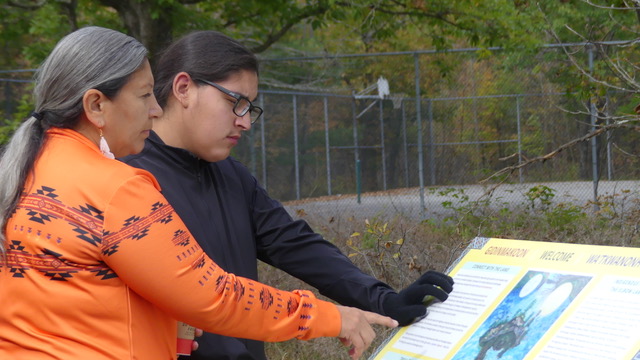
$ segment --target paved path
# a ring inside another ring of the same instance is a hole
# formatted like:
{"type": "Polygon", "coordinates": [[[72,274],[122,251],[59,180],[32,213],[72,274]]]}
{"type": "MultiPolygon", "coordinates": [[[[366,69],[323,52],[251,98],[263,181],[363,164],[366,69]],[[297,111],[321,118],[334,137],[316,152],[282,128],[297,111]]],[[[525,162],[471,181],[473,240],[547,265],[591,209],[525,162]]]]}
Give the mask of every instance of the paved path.
{"type": "MultiPolygon", "coordinates": [[[[454,209],[479,199],[487,199],[486,195],[489,187],[481,185],[469,185],[467,186],[445,186],[426,189],[424,195],[425,210],[421,213],[420,204],[420,193],[418,188],[393,190],[388,192],[382,192],[363,194],[359,205],[355,195],[335,196],[325,197],[285,203],[285,205],[294,216],[298,211],[303,211],[310,216],[320,216],[327,218],[338,216],[355,216],[361,218],[372,218],[378,215],[391,213],[401,216],[420,218],[433,218],[437,219],[451,214],[452,210],[445,208],[443,202],[452,200],[454,209]],[[454,190],[445,196],[438,194],[438,192],[449,188],[454,190]],[[468,201],[460,201],[460,196],[468,196],[468,201]]],[[[525,194],[534,186],[542,185],[555,190],[552,203],[569,203],[579,206],[584,207],[585,211],[591,211],[595,208],[593,204],[594,196],[593,182],[557,182],[549,183],[508,184],[499,186],[493,193],[489,205],[496,208],[509,208],[513,209],[529,205],[529,200],[525,194]]],[[[598,196],[601,201],[610,201],[621,212],[632,207],[637,208],[640,203],[640,181],[601,181],[598,186],[598,196]]]]}

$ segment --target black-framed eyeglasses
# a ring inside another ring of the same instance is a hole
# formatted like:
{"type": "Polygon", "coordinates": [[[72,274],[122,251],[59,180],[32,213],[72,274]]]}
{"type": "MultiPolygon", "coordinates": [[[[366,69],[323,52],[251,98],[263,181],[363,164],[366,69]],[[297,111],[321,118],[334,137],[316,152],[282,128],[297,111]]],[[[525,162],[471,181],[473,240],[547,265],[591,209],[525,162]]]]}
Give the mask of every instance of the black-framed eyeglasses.
{"type": "Polygon", "coordinates": [[[244,96],[229,90],[215,83],[206,80],[200,79],[193,79],[196,81],[202,82],[215,88],[219,90],[225,94],[232,97],[236,99],[233,109],[234,114],[239,117],[246,115],[248,111],[250,114],[251,123],[253,124],[259,119],[263,112],[263,109],[257,106],[254,106],[248,98],[244,96]]]}

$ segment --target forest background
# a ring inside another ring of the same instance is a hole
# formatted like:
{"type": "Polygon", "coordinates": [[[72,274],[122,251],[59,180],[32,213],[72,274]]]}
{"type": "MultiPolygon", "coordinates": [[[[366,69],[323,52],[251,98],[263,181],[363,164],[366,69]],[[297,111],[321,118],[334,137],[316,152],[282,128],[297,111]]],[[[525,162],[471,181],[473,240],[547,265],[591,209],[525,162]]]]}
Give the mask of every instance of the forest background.
{"type": "MultiPolygon", "coordinates": [[[[262,125],[258,123],[233,154],[250,167],[275,198],[285,201],[293,216],[305,218],[319,232],[342,249],[359,267],[400,289],[428,269],[445,271],[475,235],[622,246],[640,246],[637,190],[633,182],[585,202],[567,201],[549,181],[638,181],[637,118],[633,110],[638,103],[636,75],[639,53],[636,47],[640,25],[640,2],[587,0],[442,0],[346,1],[257,0],[227,1],[172,0],[135,1],[105,0],[33,1],[1,0],[0,5],[0,77],[3,117],[0,129],[0,145],[32,109],[31,80],[34,70],[61,37],[82,26],[97,25],[120,30],[140,39],[150,51],[151,60],[169,41],[195,29],[216,29],[238,39],[261,58],[261,103],[267,111],[262,125]],[[396,193],[419,193],[439,201],[443,216],[432,217],[388,209],[363,215],[360,192],[392,202],[396,193]],[[521,184],[522,203],[505,202],[494,190],[512,184],[521,184]],[[383,100],[355,94],[375,95],[378,78],[389,79],[391,94],[383,100]],[[429,136],[451,147],[428,148],[424,159],[418,150],[429,136]],[[400,122],[410,138],[408,152],[402,153],[400,122]],[[358,205],[347,210],[329,202],[337,197],[358,205]],[[322,121],[323,100],[329,97],[331,121],[322,121]],[[540,95],[522,106],[512,94],[540,95]],[[481,184],[481,196],[473,197],[463,185],[481,184]],[[436,182],[420,177],[433,164],[436,182]],[[431,130],[418,122],[432,111],[431,130]],[[606,174],[605,158],[614,163],[615,175],[606,174]],[[331,160],[323,160],[329,146],[327,138],[334,144],[331,160]],[[437,107],[433,99],[457,99],[437,107]],[[291,122],[292,110],[301,123],[291,122]],[[354,113],[364,115],[356,125],[354,113]],[[389,173],[381,176],[381,163],[389,173]],[[293,178],[301,185],[296,193],[293,178]],[[522,117],[516,130],[515,116],[522,117]],[[385,123],[378,125],[378,113],[385,123]]],[[[267,346],[271,359],[347,359],[346,351],[332,338],[305,342],[294,341],[267,346]]],[[[260,279],[280,288],[309,288],[287,275],[265,265],[260,279]]]]}

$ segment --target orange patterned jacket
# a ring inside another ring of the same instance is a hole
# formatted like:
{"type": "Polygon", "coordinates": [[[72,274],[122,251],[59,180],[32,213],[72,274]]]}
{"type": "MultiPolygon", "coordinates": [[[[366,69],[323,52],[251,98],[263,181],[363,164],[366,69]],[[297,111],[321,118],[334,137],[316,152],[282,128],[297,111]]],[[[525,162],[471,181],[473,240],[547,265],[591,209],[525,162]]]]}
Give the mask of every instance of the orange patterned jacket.
{"type": "Polygon", "coordinates": [[[322,336],[337,336],[340,330],[340,316],[335,305],[317,299],[308,291],[281,291],[254,281],[227,273],[206,256],[159,190],[159,185],[150,173],[104,157],[93,143],[81,134],[69,129],[50,129],[43,149],[27,182],[20,203],[6,226],[7,263],[0,263],[0,359],[63,359],[67,360],[134,359],[176,359],[176,318],[207,331],[229,336],[266,341],[280,341],[293,338],[306,339],[322,336]]]}

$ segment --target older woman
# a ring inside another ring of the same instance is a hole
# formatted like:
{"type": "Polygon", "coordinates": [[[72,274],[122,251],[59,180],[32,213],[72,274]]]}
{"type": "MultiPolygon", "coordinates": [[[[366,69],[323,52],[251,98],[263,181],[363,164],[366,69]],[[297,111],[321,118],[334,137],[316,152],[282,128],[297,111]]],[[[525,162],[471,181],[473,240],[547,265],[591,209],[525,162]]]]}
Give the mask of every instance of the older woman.
{"type": "Polygon", "coordinates": [[[318,300],[308,291],[286,292],[225,272],[204,253],[162,194],[154,177],[147,171],[133,168],[113,158],[141,151],[155,119],[163,114],[153,94],[154,81],[144,47],[135,39],[115,31],[97,27],[87,27],[72,33],[61,40],[38,71],[35,90],[36,110],[17,130],[0,159],[0,253],[3,258],[0,264],[0,359],[172,359],[176,357],[176,319],[208,331],[233,336],[272,341],[294,338],[308,339],[320,336],[341,336],[355,344],[354,358],[368,346],[374,335],[369,322],[395,326],[391,319],[318,300]]]}

